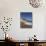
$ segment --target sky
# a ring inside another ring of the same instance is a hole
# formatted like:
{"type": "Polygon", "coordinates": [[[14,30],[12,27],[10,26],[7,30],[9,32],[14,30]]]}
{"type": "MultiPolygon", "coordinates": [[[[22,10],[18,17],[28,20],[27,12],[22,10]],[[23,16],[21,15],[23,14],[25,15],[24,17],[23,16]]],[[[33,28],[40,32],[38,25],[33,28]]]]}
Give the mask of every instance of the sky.
{"type": "Polygon", "coordinates": [[[22,20],[23,18],[30,21],[32,20],[32,12],[22,12],[20,13],[22,20]]]}

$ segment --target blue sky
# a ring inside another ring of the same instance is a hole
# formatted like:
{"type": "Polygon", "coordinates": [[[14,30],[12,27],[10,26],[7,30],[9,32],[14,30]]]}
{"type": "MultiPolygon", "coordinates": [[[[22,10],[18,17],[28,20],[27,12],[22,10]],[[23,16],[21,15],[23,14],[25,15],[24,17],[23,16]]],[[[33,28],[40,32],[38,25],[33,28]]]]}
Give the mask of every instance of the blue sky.
{"type": "Polygon", "coordinates": [[[20,13],[22,20],[23,18],[30,21],[32,20],[32,12],[22,12],[20,13]]]}

